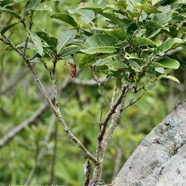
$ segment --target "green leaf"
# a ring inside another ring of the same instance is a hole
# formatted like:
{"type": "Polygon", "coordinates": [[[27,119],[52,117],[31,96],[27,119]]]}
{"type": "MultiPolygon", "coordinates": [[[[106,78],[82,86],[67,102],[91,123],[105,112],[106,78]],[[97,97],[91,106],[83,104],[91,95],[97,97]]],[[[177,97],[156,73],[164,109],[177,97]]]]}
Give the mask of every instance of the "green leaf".
{"type": "Polygon", "coordinates": [[[186,1],[184,0],[174,0],[173,3],[174,4],[186,4],[186,1]]]}
{"type": "Polygon", "coordinates": [[[45,2],[43,3],[41,3],[37,5],[37,6],[33,8],[33,10],[38,11],[52,11],[54,10],[50,7],[52,6],[50,6],[45,2]]]}
{"type": "Polygon", "coordinates": [[[33,10],[35,7],[41,3],[41,0],[28,0],[26,5],[25,8],[25,13],[26,15],[29,10],[33,10]]]}
{"type": "Polygon", "coordinates": [[[155,55],[164,55],[165,52],[173,48],[178,46],[184,42],[182,39],[178,38],[173,38],[169,39],[162,44],[156,48],[155,47],[154,54],[155,55]]]}
{"type": "Polygon", "coordinates": [[[116,42],[116,40],[112,37],[108,35],[94,35],[90,37],[89,37],[85,43],[83,49],[81,51],[87,54],[106,53],[112,53],[116,52],[115,46],[116,42]]]}
{"type": "Polygon", "coordinates": [[[133,60],[129,60],[129,62],[132,67],[132,69],[136,71],[136,72],[140,72],[142,69],[142,68],[137,62],[133,60]]]}
{"type": "Polygon", "coordinates": [[[133,42],[134,46],[137,46],[135,47],[140,46],[156,46],[156,44],[151,40],[147,38],[143,37],[137,37],[135,38],[134,38],[133,42]]]}
{"type": "Polygon", "coordinates": [[[63,14],[59,13],[61,14],[54,14],[50,17],[53,18],[54,18],[65,22],[73,26],[74,27],[78,26],[77,25],[77,24],[71,16],[67,14],[63,14]]]}
{"type": "Polygon", "coordinates": [[[155,62],[153,63],[155,67],[160,67],[172,69],[178,69],[180,65],[178,61],[177,60],[166,57],[165,57],[161,59],[157,62],[155,62]]]}
{"type": "Polygon", "coordinates": [[[33,32],[29,30],[28,33],[29,31],[29,35],[31,39],[35,45],[38,53],[42,56],[43,54],[43,49],[41,40],[39,36],[33,32]]]}
{"type": "Polygon", "coordinates": [[[75,12],[79,14],[80,15],[80,19],[87,24],[89,24],[95,17],[95,15],[94,11],[90,10],[76,10],[75,12]]]}
{"type": "Polygon", "coordinates": [[[105,33],[113,37],[117,38],[117,39],[122,41],[122,42],[128,38],[128,36],[125,30],[123,29],[105,29],[105,33]]]}
{"type": "Polygon", "coordinates": [[[36,33],[41,39],[43,39],[49,46],[53,46],[56,47],[57,46],[57,42],[58,42],[56,38],[55,37],[51,37],[48,33],[41,31],[36,33]]]}
{"type": "Polygon", "coordinates": [[[159,78],[157,79],[161,79],[164,78],[169,79],[178,83],[180,83],[178,79],[176,77],[169,75],[161,75],[157,77],[159,78]]]}
{"type": "Polygon", "coordinates": [[[62,57],[70,55],[75,53],[79,51],[80,49],[80,47],[75,45],[71,45],[69,46],[64,48],[63,50],[59,55],[62,57]]]}
{"type": "Polygon", "coordinates": [[[95,62],[97,63],[93,64],[96,66],[102,66],[111,61],[113,61],[113,59],[116,59],[114,58],[118,56],[116,55],[111,55],[107,56],[105,58],[105,56],[95,62]]]}
{"type": "Polygon", "coordinates": [[[18,14],[13,11],[10,10],[5,8],[0,8],[0,13],[1,11],[4,12],[8,13],[17,18],[20,20],[22,20],[22,17],[18,14]]]}
{"type": "Polygon", "coordinates": [[[80,68],[88,66],[92,64],[96,61],[96,57],[97,55],[96,54],[92,55],[88,54],[85,54],[81,59],[79,63],[79,66],[80,68]]]}
{"type": "Polygon", "coordinates": [[[151,90],[157,87],[157,84],[153,82],[154,83],[149,83],[151,84],[147,85],[147,89],[150,90],[151,90]]]}
{"type": "MultiPolygon", "coordinates": [[[[110,20],[111,20],[115,23],[122,27],[126,24],[125,23],[124,24],[123,19],[118,18],[115,14],[111,13],[108,13],[104,11],[105,6],[98,5],[92,4],[88,4],[86,5],[80,6],[79,9],[82,9],[93,10],[94,12],[99,14],[110,20]]],[[[127,21],[129,21],[128,18],[127,21]]]]}
{"type": "Polygon", "coordinates": [[[155,15],[152,20],[153,21],[157,22],[158,24],[163,25],[167,24],[168,22],[172,20],[172,11],[170,11],[165,13],[161,13],[155,14],[155,15]]]}
{"type": "Polygon", "coordinates": [[[116,71],[127,68],[128,66],[122,61],[117,60],[113,60],[111,61],[107,61],[109,62],[105,63],[106,67],[107,65],[109,69],[113,71],[116,71]]]}
{"type": "Polygon", "coordinates": [[[57,48],[57,53],[58,55],[60,51],[67,45],[72,42],[76,35],[76,30],[68,30],[60,34],[58,41],[57,48]]]}
{"type": "Polygon", "coordinates": [[[3,35],[4,35],[6,31],[7,31],[14,26],[20,22],[16,22],[14,23],[4,27],[0,30],[2,36],[3,35]]]}
{"type": "Polygon", "coordinates": [[[161,73],[161,74],[165,73],[165,69],[161,67],[156,67],[155,70],[157,72],[161,73]]]}

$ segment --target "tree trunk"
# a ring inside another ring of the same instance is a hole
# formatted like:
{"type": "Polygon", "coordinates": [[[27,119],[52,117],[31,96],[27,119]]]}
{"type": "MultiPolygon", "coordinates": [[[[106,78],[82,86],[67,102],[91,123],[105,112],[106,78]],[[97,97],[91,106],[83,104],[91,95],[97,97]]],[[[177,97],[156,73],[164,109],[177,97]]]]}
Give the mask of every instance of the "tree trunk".
{"type": "Polygon", "coordinates": [[[114,180],[111,186],[186,186],[186,101],[176,108],[157,126],[152,130],[150,134],[146,136],[139,146],[130,157],[114,180]]]}

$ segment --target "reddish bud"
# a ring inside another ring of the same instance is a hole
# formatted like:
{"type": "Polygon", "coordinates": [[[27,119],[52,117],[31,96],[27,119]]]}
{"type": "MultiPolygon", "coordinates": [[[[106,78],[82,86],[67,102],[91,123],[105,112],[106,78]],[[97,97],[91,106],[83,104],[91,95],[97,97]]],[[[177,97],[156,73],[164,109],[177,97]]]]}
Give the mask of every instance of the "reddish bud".
{"type": "Polygon", "coordinates": [[[74,63],[72,64],[67,64],[65,70],[66,68],[66,70],[71,77],[74,78],[76,74],[76,64],[74,63]]]}

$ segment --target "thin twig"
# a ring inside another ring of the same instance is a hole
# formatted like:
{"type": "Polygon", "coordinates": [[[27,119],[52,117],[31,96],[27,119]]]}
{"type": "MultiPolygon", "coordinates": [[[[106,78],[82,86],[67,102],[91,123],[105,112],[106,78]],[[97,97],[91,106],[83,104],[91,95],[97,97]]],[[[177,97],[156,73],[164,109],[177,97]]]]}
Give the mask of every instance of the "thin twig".
{"type": "MultiPolygon", "coordinates": [[[[5,145],[11,140],[18,134],[25,129],[25,127],[30,125],[34,123],[35,123],[35,122],[49,107],[50,106],[46,103],[45,103],[41,106],[40,107],[35,113],[26,120],[24,121],[20,124],[8,132],[0,141],[0,148],[1,148],[5,145]]],[[[61,92],[68,86],[70,82],[70,78],[67,78],[63,83],[63,84],[60,89],[60,93],[61,92]]],[[[52,103],[54,100],[54,95],[51,99],[52,103]]]]}
{"type": "MultiPolygon", "coordinates": [[[[33,11],[31,11],[30,14],[30,19],[29,30],[31,30],[33,25],[33,11]]],[[[23,51],[23,56],[27,55],[26,54],[27,47],[29,39],[29,37],[27,37],[25,43],[25,45],[23,51]]],[[[26,23],[25,25],[25,20],[22,21],[25,31],[26,30],[27,32],[26,23]]]]}
{"type": "Polygon", "coordinates": [[[53,104],[44,87],[42,83],[37,75],[37,74],[31,65],[28,58],[25,56],[23,54],[6,36],[3,37],[5,38],[8,45],[9,45],[21,56],[25,64],[30,70],[33,75],[34,78],[42,94],[46,100],[49,105],[50,109],[51,109],[62,126],[67,135],[72,139],[81,150],[87,158],[91,160],[92,162],[97,163],[97,161],[93,154],[88,151],[88,150],[75,135],[71,132],[66,123],[60,112],[53,104]]]}
{"type": "Polygon", "coordinates": [[[126,109],[137,102],[138,101],[139,101],[146,92],[146,90],[144,90],[139,97],[135,99],[131,99],[131,100],[128,105],[125,106],[122,110],[122,111],[126,109]]]}
{"type": "Polygon", "coordinates": [[[45,112],[46,110],[47,108],[48,110],[48,106],[46,103],[42,105],[31,117],[24,121],[16,127],[9,131],[0,141],[0,148],[1,148],[5,145],[11,140],[18,134],[25,129],[25,127],[34,123],[35,123],[35,122],[41,114],[45,112]]]}
{"type": "Polygon", "coordinates": [[[103,99],[104,97],[106,101],[109,106],[110,106],[110,101],[108,97],[104,91],[102,85],[102,84],[99,80],[99,79],[96,74],[95,70],[95,66],[91,66],[91,70],[93,74],[95,81],[96,81],[98,86],[100,90],[101,95],[102,93],[103,99]]]}

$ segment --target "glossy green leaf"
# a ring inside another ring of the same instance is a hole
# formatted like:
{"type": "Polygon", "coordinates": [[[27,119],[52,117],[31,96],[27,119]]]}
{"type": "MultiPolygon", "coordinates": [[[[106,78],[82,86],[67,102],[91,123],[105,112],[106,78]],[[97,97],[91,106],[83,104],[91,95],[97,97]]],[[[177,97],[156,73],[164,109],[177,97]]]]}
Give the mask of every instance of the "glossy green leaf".
{"type": "MultiPolygon", "coordinates": [[[[104,10],[105,6],[98,5],[92,4],[88,4],[86,5],[81,6],[78,8],[83,9],[92,10],[96,13],[101,15],[106,18],[121,26],[124,26],[125,25],[125,21],[123,21],[123,19],[118,18],[115,14],[106,12],[104,10]]],[[[126,20],[130,22],[132,22],[128,20],[128,19],[126,20]]]]}
{"type": "Polygon", "coordinates": [[[25,8],[25,14],[30,10],[32,10],[38,5],[41,3],[41,0],[28,0],[26,5],[25,8]]]}
{"type": "Polygon", "coordinates": [[[77,25],[77,23],[75,21],[70,15],[66,14],[60,14],[62,13],[58,14],[54,14],[50,17],[53,18],[60,20],[69,24],[73,26],[74,27],[78,26],[77,25]]]}
{"type": "Polygon", "coordinates": [[[180,65],[178,61],[177,60],[166,57],[163,58],[159,60],[159,61],[154,63],[155,68],[156,67],[160,67],[172,69],[178,69],[180,65]]]}
{"type": "Polygon", "coordinates": [[[35,45],[36,48],[38,53],[42,56],[43,55],[43,51],[42,42],[39,36],[33,32],[32,31],[28,31],[29,33],[29,35],[31,39],[35,45]]]}
{"type": "Polygon", "coordinates": [[[3,35],[4,35],[6,31],[7,31],[11,28],[15,26],[15,25],[19,23],[17,22],[15,23],[14,23],[4,27],[0,30],[2,36],[3,35]]]}
{"type": "Polygon", "coordinates": [[[76,30],[68,30],[66,31],[61,33],[58,40],[57,49],[57,50],[58,55],[60,51],[67,45],[72,42],[76,35],[76,30]]]}
{"type": "Polygon", "coordinates": [[[122,42],[128,38],[128,36],[125,30],[123,29],[105,29],[105,33],[106,33],[111,36],[116,38],[117,39],[122,41],[122,42]]]}
{"type": "Polygon", "coordinates": [[[52,46],[56,47],[57,46],[57,42],[58,42],[56,38],[55,37],[51,37],[48,33],[42,31],[35,33],[50,46],[52,46]]]}
{"type": "Polygon", "coordinates": [[[69,46],[64,48],[60,54],[58,54],[62,57],[66,57],[65,56],[71,55],[79,51],[80,49],[80,47],[75,45],[71,45],[69,46]]]}
{"type": "Polygon", "coordinates": [[[155,71],[161,73],[162,75],[165,71],[166,70],[162,67],[155,67],[155,71]]]}
{"type": "Polygon", "coordinates": [[[167,24],[168,22],[172,20],[172,11],[170,11],[165,13],[161,13],[155,14],[155,15],[152,20],[153,21],[157,22],[158,24],[163,25],[167,24]]]}
{"type": "Polygon", "coordinates": [[[133,42],[134,46],[137,46],[135,47],[140,46],[156,46],[156,44],[151,40],[147,38],[143,37],[137,37],[135,38],[134,38],[133,42]]]}
{"type": "Polygon", "coordinates": [[[94,35],[90,37],[89,37],[85,43],[83,49],[81,51],[88,54],[105,53],[112,53],[116,52],[115,43],[116,45],[116,40],[112,37],[108,35],[94,35]]]}
{"type": "Polygon", "coordinates": [[[157,55],[164,55],[165,52],[173,48],[178,46],[184,42],[182,39],[178,38],[172,38],[170,39],[169,39],[156,48],[155,48],[154,53],[155,55],[159,54],[157,55]]]}
{"type": "Polygon", "coordinates": [[[95,18],[95,14],[94,11],[90,10],[77,10],[76,13],[78,13],[80,15],[80,19],[87,24],[88,24],[95,18]]]}
{"type": "Polygon", "coordinates": [[[169,79],[178,83],[180,83],[178,79],[176,77],[169,75],[161,75],[157,77],[159,78],[157,79],[161,79],[164,78],[169,79]]]}
{"type": "Polygon", "coordinates": [[[92,64],[96,61],[96,57],[97,55],[96,54],[92,55],[88,54],[85,54],[81,59],[79,63],[79,66],[80,68],[88,66],[92,64]]]}
{"type": "Polygon", "coordinates": [[[113,59],[114,59],[118,56],[116,55],[111,55],[107,56],[105,58],[105,56],[100,59],[98,59],[94,65],[97,66],[102,66],[111,61],[113,61],[113,59]]]}

